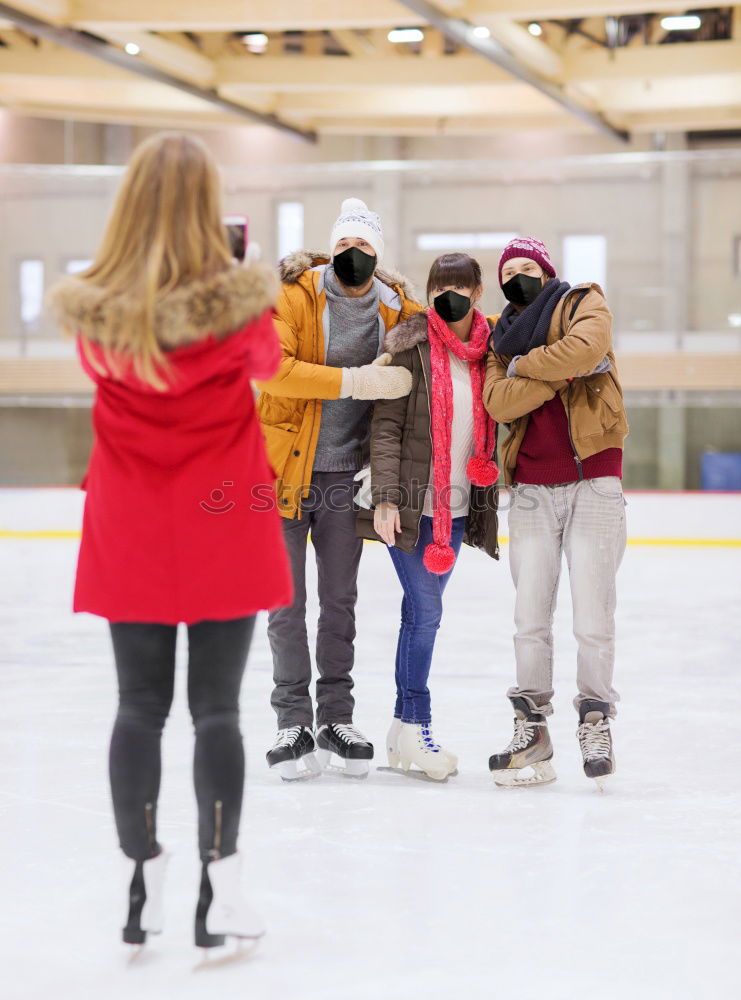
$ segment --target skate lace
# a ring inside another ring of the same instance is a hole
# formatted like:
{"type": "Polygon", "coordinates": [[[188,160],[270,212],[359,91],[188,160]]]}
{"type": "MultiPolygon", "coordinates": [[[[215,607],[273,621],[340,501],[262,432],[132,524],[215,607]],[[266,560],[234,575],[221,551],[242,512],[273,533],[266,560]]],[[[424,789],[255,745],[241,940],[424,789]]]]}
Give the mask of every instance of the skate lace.
{"type": "Polygon", "coordinates": [[[293,746],[300,734],[303,727],[298,725],[284,729],[280,730],[279,729],[273,749],[275,749],[293,746]]]}
{"type": "Polygon", "coordinates": [[[585,761],[593,760],[598,758],[609,757],[611,751],[610,736],[610,728],[607,719],[597,723],[584,723],[579,726],[577,733],[583,756],[585,761]]]}
{"type": "Polygon", "coordinates": [[[442,748],[435,740],[430,726],[423,725],[420,727],[421,737],[421,743],[425,749],[435,753],[440,752],[442,748]]]}
{"type": "Polygon", "coordinates": [[[361,732],[351,724],[334,724],[332,727],[337,736],[349,745],[358,744],[367,744],[367,740],[361,732]]]}
{"type": "Polygon", "coordinates": [[[505,752],[517,752],[528,746],[534,735],[536,724],[525,719],[515,719],[515,729],[513,737],[506,749],[505,752]]]}

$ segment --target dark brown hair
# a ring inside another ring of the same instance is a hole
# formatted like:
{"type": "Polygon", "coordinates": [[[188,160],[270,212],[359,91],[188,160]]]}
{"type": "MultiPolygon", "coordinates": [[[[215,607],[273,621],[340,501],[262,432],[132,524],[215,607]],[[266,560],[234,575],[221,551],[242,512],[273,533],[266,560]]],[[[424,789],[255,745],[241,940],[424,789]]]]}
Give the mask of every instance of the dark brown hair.
{"type": "Polygon", "coordinates": [[[457,284],[475,289],[481,285],[482,281],[481,266],[475,259],[466,253],[457,252],[440,255],[433,263],[428,276],[426,295],[428,300],[433,289],[457,284]]]}

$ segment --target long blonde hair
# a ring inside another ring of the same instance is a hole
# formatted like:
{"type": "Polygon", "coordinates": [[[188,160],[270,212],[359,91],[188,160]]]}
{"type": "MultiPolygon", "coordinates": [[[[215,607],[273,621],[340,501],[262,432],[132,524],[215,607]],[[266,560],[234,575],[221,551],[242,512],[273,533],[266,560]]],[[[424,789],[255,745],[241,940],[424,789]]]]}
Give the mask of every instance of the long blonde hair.
{"type": "MultiPolygon", "coordinates": [[[[167,387],[161,375],[167,368],[167,358],[156,337],[155,312],[158,301],[174,289],[199,279],[206,279],[231,266],[232,258],[222,217],[222,190],[218,167],[205,145],[199,139],[176,133],[161,133],[145,141],[135,150],[117,194],[96,259],[79,277],[104,290],[100,305],[114,299],[126,302],[122,320],[111,330],[106,330],[102,343],[107,364],[114,373],[118,368],[114,353],[132,361],[135,373],[144,381],[159,389],[167,387]]],[[[87,358],[99,369],[87,348],[87,358]]]]}

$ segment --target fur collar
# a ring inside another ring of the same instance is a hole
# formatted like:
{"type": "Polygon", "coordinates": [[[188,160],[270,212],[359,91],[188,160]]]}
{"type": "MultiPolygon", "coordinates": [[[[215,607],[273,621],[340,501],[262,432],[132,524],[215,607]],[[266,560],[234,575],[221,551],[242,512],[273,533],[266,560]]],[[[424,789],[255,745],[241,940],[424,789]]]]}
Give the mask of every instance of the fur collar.
{"type": "MultiPolygon", "coordinates": [[[[263,263],[254,263],[249,266],[234,266],[206,280],[199,280],[170,292],[156,304],[154,322],[157,341],[165,349],[173,349],[202,340],[211,334],[222,337],[240,330],[251,320],[256,319],[275,303],[278,287],[273,270],[263,263]]],[[[122,324],[136,308],[136,301],[129,295],[106,297],[105,290],[84,279],[69,276],[52,287],[47,298],[47,306],[59,324],[73,334],[81,333],[89,340],[105,344],[115,340],[122,324]]]]}
{"type": "MultiPolygon", "coordinates": [[[[281,282],[288,284],[295,284],[306,271],[316,266],[329,263],[330,259],[329,254],[308,250],[300,250],[289,255],[280,262],[279,271],[281,282]]],[[[415,296],[414,288],[410,281],[400,273],[394,270],[378,267],[375,274],[383,283],[392,288],[400,289],[406,299],[413,300],[415,296]]]]}
{"type": "Polygon", "coordinates": [[[406,320],[387,331],[384,343],[384,351],[393,355],[400,353],[428,340],[428,328],[427,311],[422,311],[415,314],[406,320]]]}
{"type": "MultiPolygon", "coordinates": [[[[405,321],[390,329],[386,334],[384,345],[384,352],[394,355],[410,349],[428,340],[428,331],[427,310],[415,314],[405,321]]],[[[487,318],[489,328],[493,331],[494,325],[491,319],[487,318]]]]}

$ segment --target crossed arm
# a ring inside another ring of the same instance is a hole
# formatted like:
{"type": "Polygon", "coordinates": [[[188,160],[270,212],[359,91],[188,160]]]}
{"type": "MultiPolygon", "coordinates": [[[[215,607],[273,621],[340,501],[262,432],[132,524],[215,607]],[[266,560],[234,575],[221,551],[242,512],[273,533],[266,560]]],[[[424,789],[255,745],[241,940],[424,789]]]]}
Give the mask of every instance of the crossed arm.
{"type": "Polygon", "coordinates": [[[591,375],[598,369],[611,350],[611,316],[604,297],[592,289],[583,299],[564,336],[552,344],[536,348],[515,361],[513,376],[507,377],[512,358],[489,353],[483,398],[487,410],[496,421],[508,423],[535,410],[554,397],[569,379],[591,375]]]}

